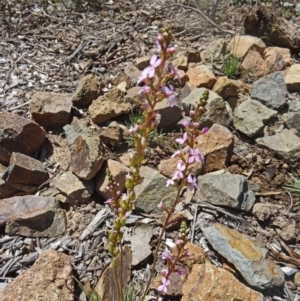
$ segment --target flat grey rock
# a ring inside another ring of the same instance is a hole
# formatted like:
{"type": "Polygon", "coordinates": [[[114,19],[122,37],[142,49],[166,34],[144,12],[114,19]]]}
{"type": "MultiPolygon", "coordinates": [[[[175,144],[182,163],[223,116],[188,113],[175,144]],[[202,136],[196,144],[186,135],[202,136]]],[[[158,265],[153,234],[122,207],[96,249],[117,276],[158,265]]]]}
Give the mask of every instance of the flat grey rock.
{"type": "Polygon", "coordinates": [[[262,133],[265,123],[273,116],[277,114],[276,111],[268,108],[259,102],[255,100],[251,99],[247,99],[236,108],[234,112],[233,124],[235,128],[241,132],[249,137],[252,137],[262,133]]]}
{"type": "Polygon", "coordinates": [[[246,211],[250,211],[253,206],[255,202],[255,196],[254,192],[248,189],[248,185],[246,180],[244,176],[239,175],[229,174],[206,174],[197,178],[198,182],[198,187],[195,193],[195,198],[208,202],[212,204],[234,208],[246,211]]]}
{"type": "Polygon", "coordinates": [[[279,287],[283,285],[285,280],[284,275],[279,266],[273,261],[268,258],[268,250],[259,246],[253,240],[233,229],[231,229],[221,224],[216,223],[206,227],[202,226],[202,231],[209,242],[215,250],[233,264],[247,282],[250,285],[259,289],[266,289],[274,287],[279,287]]]}
{"type": "MultiPolygon", "coordinates": [[[[206,107],[207,111],[205,115],[201,118],[200,123],[200,127],[206,126],[210,127],[215,123],[219,124],[223,126],[228,127],[232,124],[232,118],[231,114],[227,108],[224,100],[218,95],[214,91],[209,90],[209,96],[206,107]]],[[[206,89],[204,88],[196,88],[186,97],[181,102],[185,112],[189,117],[190,110],[196,106],[203,94],[206,89]]]]}
{"type": "Polygon", "coordinates": [[[162,211],[157,206],[160,202],[169,207],[174,203],[177,193],[177,188],[173,186],[166,187],[167,178],[163,176],[156,170],[149,167],[142,166],[140,169],[140,175],[142,178],[142,182],[134,188],[136,196],[135,209],[148,213],[157,213],[162,211]]]}
{"type": "Polygon", "coordinates": [[[273,109],[277,110],[284,106],[286,102],[287,88],[282,72],[278,71],[261,78],[253,83],[253,87],[251,95],[251,98],[255,99],[259,101],[267,107],[273,109]]]}
{"type": "Polygon", "coordinates": [[[287,163],[293,163],[299,160],[300,154],[300,138],[291,130],[284,129],[283,131],[275,135],[256,139],[256,143],[261,147],[266,148],[274,152],[279,158],[283,158],[287,163]]]}

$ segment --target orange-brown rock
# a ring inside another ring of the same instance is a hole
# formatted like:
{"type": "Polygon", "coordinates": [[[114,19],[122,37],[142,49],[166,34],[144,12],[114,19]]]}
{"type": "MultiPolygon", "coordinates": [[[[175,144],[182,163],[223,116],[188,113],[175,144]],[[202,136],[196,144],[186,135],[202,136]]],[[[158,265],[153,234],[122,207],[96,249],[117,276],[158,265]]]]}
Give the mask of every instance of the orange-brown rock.
{"type": "Polygon", "coordinates": [[[204,264],[195,264],[192,269],[183,287],[183,296],[180,301],[232,301],[236,300],[251,301],[263,301],[263,296],[262,294],[251,289],[238,281],[232,274],[225,270],[217,267],[209,263],[204,264]]]}
{"type": "Polygon", "coordinates": [[[69,122],[71,116],[72,102],[72,94],[53,93],[41,91],[37,91],[33,97],[30,103],[29,109],[31,114],[32,119],[46,129],[54,129],[61,128],[69,122]]]}
{"type": "Polygon", "coordinates": [[[0,113],[0,163],[4,164],[8,164],[11,156],[12,152],[17,152],[22,153],[26,155],[32,155],[44,141],[46,138],[46,134],[45,130],[36,123],[30,120],[8,112],[0,113]]]}
{"type": "MultiPolygon", "coordinates": [[[[117,287],[115,281],[114,272],[114,268],[111,263],[110,265],[102,274],[94,290],[100,295],[102,301],[107,301],[118,300],[117,287]]],[[[129,247],[125,246],[123,249],[122,264],[122,275],[120,275],[121,271],[120,266],[120,255],[117,259],[119,263],[117,267],[117,273],[121,280],[123,288],[126,288],[130,280],[131,272],[132,253],[129,247]]]]}
{"type": "MultiPolygon", "coordinates": [[[[174,173],[175,172],[177,168],[177,163],[181,160],[177,157],[172,157],[174,158],[169,158],[161,160],[160,164],[158,165],[158,169],[160,172],[160,173],[169,178],[172,178],[174,173]]],[[[188,169],[190,173],[196,176],[197,176],[201,173],[203,166],[201,162],[195,162],[191,164],[188,169]]],[[[184,148],[183,152],[187,152],[188,148],[184,148]]]]}
{"type": "Polygon", "coordinates": [[[72,274],[72,268],[69,256],[60,252],[53,250],[47,250],[42,252],[37,260],[31,268],[23,272],[10,284],[0,291],[0,300],[11,301],[74,301],[74,280],[72,274]]]}
{"type": "Polygon", "coordinates": [[[216,78],[212,71],[206,66],[205,65],[201,65],[189,69],[186,74],[189,78],[189,83],[195,86],[196,87],[202,87],[210,89],[213,87],[216,81],[216,78]]]}
{"type": "Polygon", "coordinates": [[[205,158],[204,173],[222,169],[226,166],[232,154],[233,148],[233,136],[231,132],[227,128],[222,126],[218,124],[214,124],[209,130],[206,134],[200,136],[197,141],[197,146],[200,152],[205,158]]]}
{"type": "Polygon", "coordinates": [[[290,51],[288,48],[274,47],[269,47],[265,49],[264,53],[264,57],[269,69],[270,70],[275,71],[279,71],[283,70],[287,67],[286,66],[290,65],[292,60],[290,51]]]}
{"type": "Polygon", "coordinates": [[[269,73],[269,69],[267,64],[266,62],[258,52],[250,49],[240,66],[241,70],[244,71],[250,72],[250,75],[257,78],[263,77],[269,73]]]}
{"type": "Polygon", "coordinates": [[[118,190],[122,192],[124,191],[125,187],[125,182],[126,176],[130,171],[130,169],[117,161],[109,159],[103,166],[98,174],[96,178],[96,185],[95,189],[96,193],[107,199],[111,198],[113,196],[111,192],[106,190],[106,186],[107,187],[109,183],[109,179],[107,173],[106,175],[106,171],[107,167],[110,171],[115,180],[119,185],[118,190]]]}
{"type": "Polygon", "coordinates": [[[245,94],[247,93],[251,93],[251,89],[252,89],[251,85],[247,84],[240,80],[236,80],[230,79],[226,76],[222,76],[217,79],[217,80],[213,88],[213,91],[219,95],[225,100],[231,97],[236,97],[241,93],[245,94]]]}
{"type": "Polygon", "coordinates": [[[253,51],[257,52],[262,55],[266,47],[265,43],[259,38],[248,35],[243,35],[245,36],[236,36],[228,43],[227,47],[227,51],[233,56],[240,58],[244,58],[250,50],[255,50],[253,51]]]}

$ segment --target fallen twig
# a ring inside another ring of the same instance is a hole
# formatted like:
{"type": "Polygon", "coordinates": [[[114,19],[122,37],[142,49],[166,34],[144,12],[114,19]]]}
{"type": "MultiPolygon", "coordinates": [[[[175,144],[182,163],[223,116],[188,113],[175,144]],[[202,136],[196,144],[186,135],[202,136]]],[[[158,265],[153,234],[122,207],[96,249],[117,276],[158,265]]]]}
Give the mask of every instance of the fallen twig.
{"type": "Polygon", "coordinates": [[[220,27],[215,23],[207,16],[200,10],[193,7],[179,4],[173,4],[174,6],[178,6],[183,8],[190,9],[198,13],[204,18],[212,25],[218,29],[219,31],[223,32],[233,35],[236,33],[233,31],[224,29],[220,27]]]}

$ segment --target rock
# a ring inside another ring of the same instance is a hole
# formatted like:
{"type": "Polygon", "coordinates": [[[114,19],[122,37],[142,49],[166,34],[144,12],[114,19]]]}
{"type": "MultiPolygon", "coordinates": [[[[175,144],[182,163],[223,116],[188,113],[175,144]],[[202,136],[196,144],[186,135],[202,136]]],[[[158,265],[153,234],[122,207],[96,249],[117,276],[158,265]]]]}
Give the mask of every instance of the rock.
{"type": "Polygon", "coordinates": [[[44,197],[28,195],[26,196],[19,196],[0,200],[0,224],[1,226],[6,224],[6,233],[14,235],[20,235],[34,237],[55,237],[64,233],[66,228],[66,220],[64,212],[59,206],[55,199],[51,197],[44,197]]]}
{"type": "Polygon", "coordinates": [[[244,176],[239,175],[235,174],[207,174],[198,177],[198,187],[195,193],[195,198],[197,198],[215,205],[218,205],[227,207],[234,208],[245,211],[250,211],[253,206],[255,202],[255,196],[254,192],[248,189],[248,185],[246,180],[244,176]]]}
{"type": "Polygon", "coordinates": [[[52,187],[58,190],[58,194],[55,195],[55,199],[59,201],[64,203],[68,203],[72,205],[78,205],[82,203],[87,203],[90,199],[91,195],[93,194],[94,188],[94,181],[90,181],[82,180],[76,177],[71,171],[67,171],[54,178],[50,183],[50,187],[52,187]]]}
{"type": "Polygon", "coordinates": [[[261,5],[250,8],[245,16],[244,14],[244,23],[245,33],[254,36],[261,37],[265,37],[269,44],[276,46],[288,48],[298,53],[300,49],[300,42],[298,29],[296,25],[288,20],[283,16],[281,11],[277,10],[274,6],[265,6],[261,5]]]}
{"type": "Polygon", "coordinates": [[[249,51],[242,62],[240,66],[240,69],[245,72],[250,72],[251,76],[255,77],[257,78],[262,77],[269,73],[268,65],[267,64],[259,53],[253,50],[249,50],[249,51]]]}
{"type": "Polygon", "coordinates": [[[275,72],[262,78],[254,82],[252,91],[251,98],[259,101],[267,107],[271,109],[277,110],[283,107],[286,103],[287,89],[282,72],[275,72]]]}
{"type": "Polygon", "coordinates": [[[161,116],[161,120],[159,124],[158,123],[158,127],[167,130],[173,129],[176,125],[178,121],[182,118],[182,113],[180,108],[178,104],[177,103],[172,107],[170,106],[169,101],[166,97],[164,99],[156,104],[154,108],[155,112],[157,112],[162,115],[161,116]]]}
{"type": "Polygon", "coordinates": [[[162,201],[165,206],[169,207],[173,204],[176,198],[177,192],[177,188],[173,186],[166,187],[167,178],[163,176],[156,170],[145,166],[140,167],[140,175],[143,181],[133,189],[136,195],[136,199],[135,206],[136,210],[139,210],[148,213],[156,213],[162,211],[156,206],[162,201]]]}
{"type": "Polygon", "coordinates": [[[270,288],[283,286],[285,280],[284,275],[279,266],[276,265],[271,259],[267,258],[268,250],[259,246],[259,245],[234,229],[231,229],[219,223],[215,223],[207,227],[202,227],[203,232],[208,241],[217,252],[227,259],[226,260],[233,264],[250,286],[263,290],[270,288]]]}
{"type": "Polygon", "coordinates": [[[286,162],[286,163],[291,164],[299,160],[300,152],[300,138],[294,134],[292,130],[285,129],[279,133],[272,136],[268,136],[261,138],[256,139],[257,145],[261,147],[266,148],[274,152],[279,158],[283,158],[286,162]]]}
{"type": "Polygon", "coordinates": [[[187,56],[187,60],[188,64],[193,63],[199,63],[201,61],[200,54],[198,51],[194,51],[193,49],[189,49],[186,53],[185,55],[187,56]]]}
{"type": "Polygon", "coordinates": [[[298,112],[300,113],[300,101],[297,99],[295,99],[291,101],[289,105],[289,112],[295,112],[299,113],[298,112]]]}
{"type": "Polygon", "coordinates": [[[8,285],[2,290],[0,290],[0,299],[7,301],[74,301],[74,281],[72,272],[72,268],[69,256],[60,252],[53,250],[44,250],[31,268],[24,271],[16,277],[14,281],[8,285]]]}
{"type": "Polygon", "coordinates": [[[294,219],[291,219],[285,227],[281,230],[279,234],[282,239],[287,242],[290,242],[295,240],[296,238],[296,223],[294,219]]]}
{"type": "Polygon", "coordinates": [[[268,203],[255,203],[253,207],[252,212],[257,219],[262,222],[265,222],[273,218],[273,217],[278,215],[283,210],[283,206],[279,205],[276,205],[268,203]]]}
{"type": "Polygon", "coordinates": [[[267,47],[264,52],[264,57],[269,69],[269,70],[278,71],[284,70],[287,66],[291,64],[292,60],[291,56],[290,51],[288,48],[274,47],[267,47]]]}
{"type": "Polygon", "coordinates": [[[75,117],[74,116],[72,123],[67,125],[63,128],[65,132],[68,145],[72,145],[79,134],[83,134],[87,135],[89,134],[89,130],[86,126],[82,121],[75,117]]]}
{"type": "Polygon", "coordinates": [[[124,93],[126,92],[127,85],[126,81],[125,81],[121,82],[121,83],[117,85],[117,88],[124,93]]]}
{"type": "Polygon", "coordinates": [[[224,168],[230,160],[232,154],[233,148],[233,136],[231,132],[226,128],[218,124],[214,124],[205,135],[200,135],[197,141],[197,147],[202,155],[205,157],[204,173],[206,173],[224,168]]]}
{"type": "Polygon", "coordinates": [[[236,97],[241,93],[243,94],[250,93],[251,89],[252,89],[251,86],[246,84],[240,80],[236,80],[230,79],[226,76],[222,76],[217,79],[217,81],[213,87],[213,91],[224,99],[227,99],[231,97],[236,97]]]}
{"type": "Polygon", "coordinates": [[[30,157],[22,154],[13,152],[11,156],[10,163],[7,169],[1,178],[8,184],[14,187],[16,190],[30,193],[34,193],[39,185],[43,184],[49,177],[48,173],[45,167],[41,162],[30,157]]]}
{"type": "Polygon", "coordinates": [[[78,134],[74,141],[69,147],[71,154],[71,160],[69,169],[76,175],[80,178],[87,180],[89,180],[97,174],[101,167],[104,161],[104,155],[105,151],[99,137],[86,134],[78,134]]]}
{"type": "Polygon", "coordinates": [[[126,83],[126,88],[128,88],[128,90],[131,86],[131,79],[127,74],[123,73],[122,73],[120,74],[119,74],[115,77],[112,79],[110,79],[112,84],[116,86],[117,86],[125,81],[126,83]]]}
{"type": "Polygon", "coordinates": [[[103,166],[101,170],[98,174],[96,180],[96,185],[95,189],[96,193],[100,195],[106,200],[112,197],[113,196],[110,191],[107,191],[106,188],[108,186],[109,182],[108,177],[106,173],[106,171],[107,167],[110,171],[115,180],[119,185],[118,189],[120,190],[118,191],[124,192],[125,188],[125,184],[126,176],[130,171],[130,169],[117,161],[109,159],[108,159],[106,163],[103,166]]]}
{"type": "Polygon", "coordinates": [[[199,88],[202,87],[210,89],[213,87],[216,81],[216,78],[212,71],[206,66],[205,65],[201,65],[193,68],[190,68],[186,73],[189,78],[189,83],[199,88]]]}
{"type": "Polygon", "coordinates": [[[17,115],[6,112],[2,112],[4,113],[0,113],[0,163],[4,164],[8,164],[11,156],[12,152],[17,152],[22,153],[26,155],[33,155],[35,151],[39,148],[46,138],[46,132],[36,123],[24,118],[17,115]]]}
{"type": "Polygon", "coordinates": [[[123,140],[123,130],[119,125],[117,122],[114,121],[110,123],[107,128],[106,128],[101,132],[100,137],[103,142],[110,145],[114,147],[120,147],[123,140]]]}
{"type": "Polygon", "coordinates": [[[74,174],[83,179],[88,180],[95,176],[100,169],[105,159],[103,158],[105,151],[104,147],[99,137],[90,134],[89,129],[80,121],[76,118],[74,118],[71,124],[64,127],[65,133],[71,155],[70,169],[74,174]]]}
{"type": "Polygon", "coordinates": [[[187,280],[183,286],[183,294],[181,301],[221,301],[231,301],[235,300],[252,301],[263,301],[264,299],[262,294],[251,289],[241,283],[229,272],[223,269],[217,267],[209,263],[204,264],[197,264],[193,266],[191,271],[188,275],[187,280]]]}
{"type": "Polygon", "coordinates": [[[287,85],[287,88],[289,92],[300,92],[300,64],[295,64],[286,70],[284,77],[285,81],[287,85]]]}
{"type": "Polygon", "coordinates": [[[177,73],[179,78],[175,78],[174,81],[174,86],[177,87],[183,87],[189,80],[189,78],[187,74],[182,70],[177,70],[177,73]]]}
{"type": "Polygon", "coordinates": [[[259,38],[254,37],[249,35],[246,35],[242,36],[236,36],[231,40],[227,46],[227,51],[233,56],[243,59],[248,53],[251,50],[258,53],[258,54],[263,55],[264,51],[266,47],[265,43],[259,38]]]}
{"type": "Polygon", "coordinates": [[[294,277],[294,281],[297,286],[299,287],[300,285],[300,272],[297,272],[294,277]]]}
{"type": "Polygon", "coordinates": [[[221,58],[221,56],[225,54],[226,50],[227,42],[227,40],[223,38],[219,38],[219,39],[213,41],[209,43],[205,50],[203,50],[200,54],[201,60],[210,62],[215,60],[221,58]]]}
{"type": "Polygon", "coordinates": [[[78,107],[90,105],[92,101],[96,99],[102,94],[102,90],[103,86],[100,80],[93,74],[88,74],[79,80],[77,84],[76,90],[73,96],[72,100],[74,105],[78,107]]]}
{"type": "Polygon", "coordinates": [[[147,67],[149,66],[151,57],[149,56],[145,56],[137,58],[136,58],[134,62],[134,66],[139,70],[142,71],[147,67]]]}
{"type": "Polygon", "coordinates": [[[7,168],[4,166],[0,164],[0,199],[7,198],[8,198],[15,194],[17,191],[14,187],[10,185],[3,180],[3,176],[6,171],[7,168]]]}
{"type": "Polygon", "coordinates": [[[150,257],[152,253],[151,250],[150,245],[149,243],[154,233],[153,227],[151,225],[145,224],[140,224],[132,230],[132,234],[126,233],[124,235],[124,239],[125,241],[129,241],[131,244],[130,249],[131,247],[132,255],[132,266],[137,266],[137,265],[145,263],[146,260],[150,257]]]}
{"type": "Polygon", "coordinates": [[[125,67],[124,72],[130,79],[131,80],[131,84],[132,86],[136,85],[142,73],[138,68],[133,65],[129,65],[125,67]]]}
{"type": "MultiPolygon", "coordinates": [[[[161,159],[159,166],[158,164],[158,169],[162,175],[163,175],[169,178],[172,178],[174,173],[175,172],[177,168],[177,163],[181,160],[177,157],[172,157],[174,158],[161,159]]],[[[200,174],[203,168],[202,162],[195,162],[190,165],[189,164],[188,170],[190,174],[197,176],[200,174]]],[[[187,153],[188,148],[184,148],[183,152],[187,153]]],[[[186,154],[185,158],[188,158],[187,154],[186,154]]]]}
{"type": "Polygon", "coordinates": [[[127,153],[123,153],[119,158],[119,161],[124,165],[128,167],[130,167],[131,153],[129,152],[125,152],[127,153]]]}
{"type": "Polygon", "coordinates": [[[188,60],[187,56],[180,56],[176,58],[173,61],[173,66],[179,70],[181,70],[185,72],[187,71],[188,67],[188,60]]]}
{"type": "Polygon", "coordinates": [[[29,108],[32,119],[40,125],[46,129],[56,129],[61,128],[69,122],[71,114],[72,104],[72,98],[71,94],[53,93],[37,91],[31,100],[29,108]]]}
{"type": "Polygon", "coordinates": [[[93,101],[89,108],[89,113],[92,119],[96,124],[100,124],[112,119],[113,118],[122,115],[130,113],[134,107],[130,103],[125,101],[123,92],[117,88],[114,88],[106,94],[100,97],[93,101]]]}
{"type": "Polygon", "coordinates": [[[241,132],[249,137],[253,137],[262,133],[263,128],[265,123],[273,116],[277,114],[277,112],[268,108],[257,101],[252,99],[247,99],[235,109],[234,114],[233,123],[235,128],[241,132]]]}
{"type": "MultiPolygon", "coordinates": [[[[107,301],[118,300],[117,287],[115,281],[114,267],[111,262],[108,268],[105,269],[100,278],[94,290],[99,294],[101,301],[107,301]]],[[[127,287],[131,277],[131,268],[132,256],[130,248],[127,246],[123,247],[122,260],[122,270],[119,263],[117,267],[117,276],[122,272],[122,274],[119,279],[121,279],[123,288],[127,287]]],[[[120,263],[120,255],[116,261],[120,263]]]]}
{"type": "Polygon", "coordinates": [[[293,112],[289,112],[282,115],[282,118],[285,123],[286,127],[289,129],[295,129],[298,136],[300,136],[300,122],[299,124],[300,116],[300,111],[299,113],[293,112]]]}
{"type": "Polygon", "coordinates": [[[188,97],[191,92],[196,89],[196,87],[188,82],[186,82],[183,88],[179,98],[179,102],[181,103],[181,102],[184,98],[188,97]]]}
{"type": "MultiPolygon", "coordinates": [[[[207,113],[201,118],[200,125],[202,127],[208,126],[209,128],[212,124],[217,123],[226,127],[230,126],[232,122],[232,118],[226,107],[225,103],[222,98],[215,93],[209,90],[209,96],[206,107],[207,113]]],[[[196,104],[199,100],[206,89],[202,88],[198,88],[193,90],[187,97],[182,100],[182,104],[185,112],[188,116],[191,109],[195,108],[196,104]]]]}

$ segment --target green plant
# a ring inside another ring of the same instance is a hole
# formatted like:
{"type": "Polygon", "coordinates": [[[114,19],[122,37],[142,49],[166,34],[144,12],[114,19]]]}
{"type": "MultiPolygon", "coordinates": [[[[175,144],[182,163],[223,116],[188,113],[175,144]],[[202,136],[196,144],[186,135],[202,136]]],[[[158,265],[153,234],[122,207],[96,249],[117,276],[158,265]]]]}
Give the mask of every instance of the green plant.
{"type": "MultiPolygon", "coordinates": [[[[165,135],[166,134],[162,132],[162,129],[155,128],[149,133],[147,138],[149,142],[158,143],[164,142],[163,141],[165,135]]],[[[142,112],[137,112],[139,113],[131,113],[129,116],[129,121],[125,122],[125,124],[127,127],[128,128],[132,128],[135,124],[144,122],[144,116],[142,112]]],[[[126,141],[129,146],[134,146],[134,137],[130,135],[127,139],[127,141],[126,141]]],[[[141,131],[138,130],[138,133],[141,134],[141,131]]]]}
{"type": "Polygon", "coordinates": [[[295,197],[296,202],[297,203],[293,205],[293,209],[294,211],[298,211],[300,208],[300,180],[297,178],[293,176],[292,176],[289,180],[286,186],[285,185],[285,189],[295,197]]]}
{"type": "Polygon", "coordinates": [[[238,73],[240,64],[240,60],[238,57],[227,54],[223,59],[223,71],[227,77],[231,78],[235,77],[238,73]]]}

